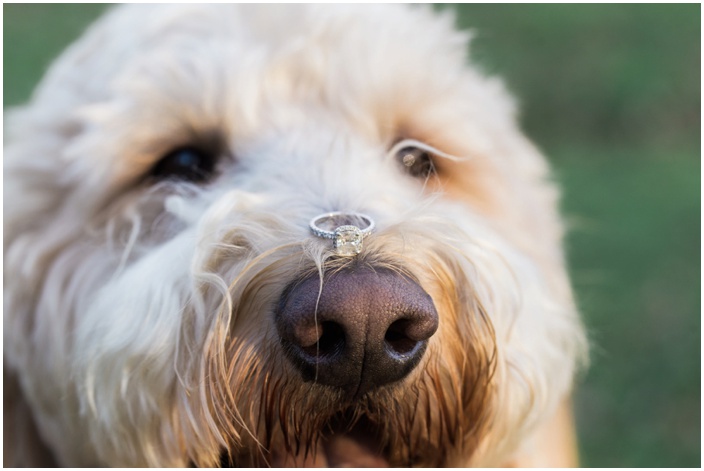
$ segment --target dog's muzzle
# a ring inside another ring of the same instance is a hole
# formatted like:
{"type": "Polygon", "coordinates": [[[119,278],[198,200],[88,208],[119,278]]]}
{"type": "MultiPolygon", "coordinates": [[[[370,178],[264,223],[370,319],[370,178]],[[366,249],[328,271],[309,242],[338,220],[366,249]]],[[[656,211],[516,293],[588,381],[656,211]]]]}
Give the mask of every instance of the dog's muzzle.
{"type": "Polygon", "coordinates": [[[373,231],[375,224],[372,218],[366,215],[360,213],[339,211],[319,215],[313,218],[309,224],[312,233],[318,237],[325,238],[333,240],[333,247],[338,255],[345,256],[355,256],[361,252],[363,244],[363,239],[373,231]],[[327,227],[335,230],[327,230],[323,227],[327,227]]]}
{"type": "Polygon", "coordinates": [[[384,268],[357,267],[342,270],[325,277],[321,292],[319,275],[315,275],[291,284],[281,297],[275,316],[281,343],[288,357],[302,374],[304,380],[312,381],[342,389],[349,399],[354,399],[375,388],[399,381],[408,375],[421,360],[430,338],[438,328],[438,315],[431,297],[412,279],[395,271],[384,268]]]}

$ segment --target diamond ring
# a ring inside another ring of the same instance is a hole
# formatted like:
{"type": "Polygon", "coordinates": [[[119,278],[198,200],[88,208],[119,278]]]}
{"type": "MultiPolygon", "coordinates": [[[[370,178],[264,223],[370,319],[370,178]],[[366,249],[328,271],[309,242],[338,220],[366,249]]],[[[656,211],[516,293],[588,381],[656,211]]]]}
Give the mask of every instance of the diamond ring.
{"type": "Polygon", "coordinates": [[[312,232],[315,236],[333,240],[333,246],[338,255],[347,256],[353,256],[359,254],[362,249],[363,239],[372,232],[375,226],[373,219],[365,214],[354,212],[339,211],[321,214],[315,217],[310,221],[309,225],[312,232]]]}

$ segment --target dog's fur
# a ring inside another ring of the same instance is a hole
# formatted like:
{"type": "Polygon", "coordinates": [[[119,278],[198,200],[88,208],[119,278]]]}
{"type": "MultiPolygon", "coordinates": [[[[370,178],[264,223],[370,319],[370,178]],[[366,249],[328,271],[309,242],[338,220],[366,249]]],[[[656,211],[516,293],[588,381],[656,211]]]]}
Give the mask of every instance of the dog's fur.
{"type": "Polygon", "coordinates": [[[513,103],[499,80],[486,77],[465,62],[469,35],[453,31],[451,15],[433,13],[429,8],[400,6],[136,5],[116,8],[97,23],[53,65],[28,104],[7,116],[4,180],[4,344],[5,464],[31,464],[147,466],[217,466],[224,455],[237,464],[341,464],[444,465],[575,464],[568,399],[575,373],[585,355],[586,343],[564,266],[556,192],[543,157],[518,130],[513,103]],[[304,381],[282,352],[271,311],[287,285],[305,275],[350,265],[389,268],[411,275],[435,301],[440,325],[419,365],[405,379],[347,403],[332,387],[304,381]],[[307,225],[312,216],[337,209],[371,214],[378,225],[358,257],[335,258],[330,241],[312,236],[307,225]],[[202,183],[158,181],[149,174],[162,156],[183,145],[202,146],[218,155],[215,177],[202,183]],[[330,422],[344,420],[364,422],[364,432],[375,436],[378,447],[371,451],[341,432],[353,445],[336,461],[326,444],[335,442],[330,422]],[[409,175],[394,155],[401,141],[432,151],[435,172],[421,177],[409,175]]]}

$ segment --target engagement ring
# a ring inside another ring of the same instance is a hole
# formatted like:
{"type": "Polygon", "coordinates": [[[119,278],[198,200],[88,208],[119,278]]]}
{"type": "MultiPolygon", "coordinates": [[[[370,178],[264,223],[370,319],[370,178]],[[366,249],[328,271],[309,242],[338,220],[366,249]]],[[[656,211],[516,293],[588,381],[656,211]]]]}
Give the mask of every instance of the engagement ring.
{"type": "Polygon", "coordinates": [[[339,211],[319,215],[312,219],[309,225],[313,234],[319,237],[333,240],[333,247],[338,255],[345,256],[355,256],[361,252],[364,237],[370,234],[374,228],[375,224],[372,218],[360,213],[339,211]]]}

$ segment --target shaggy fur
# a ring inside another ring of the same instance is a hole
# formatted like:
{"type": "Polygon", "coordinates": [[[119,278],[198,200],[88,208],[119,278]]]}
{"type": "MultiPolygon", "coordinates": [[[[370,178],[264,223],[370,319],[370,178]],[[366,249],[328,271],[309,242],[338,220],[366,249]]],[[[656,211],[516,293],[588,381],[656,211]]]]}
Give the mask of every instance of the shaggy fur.
{"type": "Polygon", "coordinates": [[[451,17],[418,6],[133,5],[116,8],[99,21],[54,64],[29,103],[7,116],[4,171],[4,310],[5,464],[35,464],[38,458],[66,466],[138,466],[335,464],[335,446],[360,430],[375,437],[376,452],[355,454],[375,465],[504,465],[537,452],[536,437],[567,400],[586,344],[564,267],[556,193],[545,160],[517,128],[514,105],[499,80],[485,77],[465,61],[468,35],[453,31],[451,17]],[[309,275],[352,266],[385,267],[412,276],[434,300],[441,322],[420,364],[402,382],[375,390],[350,403],[336,389],[304,380],[282,352],[271,312],[288,283],[309,275]],[[378,225],[358,257],[335,258],[328,240],[312,237],[306,223],[318,213],[349,209],[371,215],[378,225]],[[193,145],[217,156],[215,176],[202,183],[153,178],[156,163],[173,149],[193,145]],[[395,155],[409,145],[431,152],[435,171],[421,176],[408,174],[395,155]]]}

